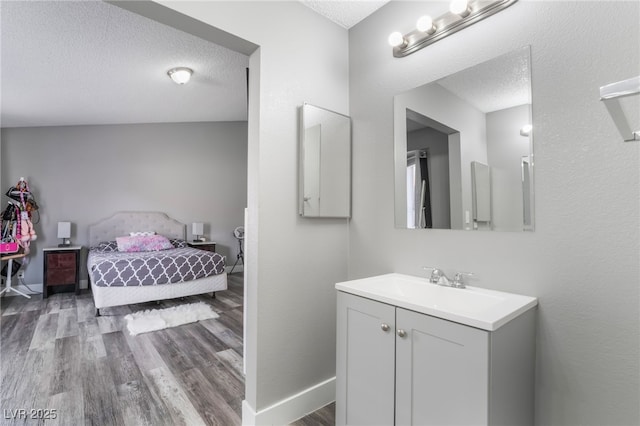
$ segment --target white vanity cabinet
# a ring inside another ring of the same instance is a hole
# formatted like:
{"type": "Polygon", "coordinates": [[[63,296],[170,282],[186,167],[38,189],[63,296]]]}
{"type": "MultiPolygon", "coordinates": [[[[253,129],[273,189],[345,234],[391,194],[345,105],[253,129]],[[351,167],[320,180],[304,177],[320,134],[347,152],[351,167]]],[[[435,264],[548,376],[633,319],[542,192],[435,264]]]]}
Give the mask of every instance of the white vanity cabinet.
{"type": "Polygon", "coordinates": [[[336,425],[524,425],[533,423],[533,404],[535,309],[530,309],[493,331],[483,330],[355,295],[339,291],[337,310],[337,354],[336,425]]]}
{"type": "Polygon", "coordinates": [[[339,292],[337,304],[337,352],[336,375],[336,425],[393,425],[395,421],[394,416],[395,363],[395,307],[390,305],[339,292]]]}

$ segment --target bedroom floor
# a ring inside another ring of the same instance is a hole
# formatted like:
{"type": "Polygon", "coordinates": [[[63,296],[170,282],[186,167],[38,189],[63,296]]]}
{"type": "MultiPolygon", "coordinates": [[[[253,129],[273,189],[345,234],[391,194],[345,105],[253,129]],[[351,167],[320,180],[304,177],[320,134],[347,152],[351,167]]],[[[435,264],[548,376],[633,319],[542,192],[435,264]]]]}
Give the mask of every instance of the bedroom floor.
{"type": "Polygon", "coordinates": [[[55,410],[57,421],[45,423],[115,425],[187,425],[210,424],[232,425],[241,423],[241,403],[244,397],[244,378],[242,372],[242,347],[243,283],[241,274],[228,276],[228,290],[217,294],[217,299],[204,295],[154,303],[140,304],[101,310],[102,317],[94,318],[94,308],[90,292],[76,296],[72,293],[54,294],[44,301],[39,298],[5,297],[0,303],[0,369],[1,375],[0,394],[3,411],[0,424],[43,424],[35,420],[13,420],[11,410],[25,409],[27,414],[47,414],[46,410],[55,410]],[[124,330],[124,315],[134,311],[167,307],[198,301],[208,302],[221,317],[132,337],[124,330]]]}

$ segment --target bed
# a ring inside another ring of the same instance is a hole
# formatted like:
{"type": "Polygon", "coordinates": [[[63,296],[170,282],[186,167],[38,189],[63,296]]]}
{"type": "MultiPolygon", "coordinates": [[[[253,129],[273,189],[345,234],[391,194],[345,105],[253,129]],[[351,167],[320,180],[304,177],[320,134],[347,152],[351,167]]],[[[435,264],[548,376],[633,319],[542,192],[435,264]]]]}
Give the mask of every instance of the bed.
{"type": "Polygon", "coordinates": [[[215,292],[227,289],[227,275],[224,271],[224,258],[218,254],[188,247],[185,242],[185,225],[160,212],[118,212],[112,216],[89,226],[89,254],[87,258],[87,268],[97,316],[103,308],[210,293],[215,297],[215,292]],[[154,252],[121,253],[114,246],[117,237],[129,236],[130,232],[144,232],[151,231],[168,239],[174,247],[154,252]],[[152,278],[151,270],[159,269],[163,272],[152,278]],[[204,264],[208,265],[208,270],[203,272],[199,268],[204,264]],[[180,275],[177,269],[183,269],[180,275]]]}

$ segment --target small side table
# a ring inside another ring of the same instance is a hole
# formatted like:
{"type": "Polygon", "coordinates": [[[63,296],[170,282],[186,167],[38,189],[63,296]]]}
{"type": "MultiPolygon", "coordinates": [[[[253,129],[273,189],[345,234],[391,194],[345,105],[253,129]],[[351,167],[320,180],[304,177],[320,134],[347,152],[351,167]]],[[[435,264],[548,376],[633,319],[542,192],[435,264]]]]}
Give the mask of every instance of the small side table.
{"type": "Polygon", "coordinates": [[[52,247],[43,249],[44,255],[43,286],[43,298],[47,298],[50,292],[53,293],[67,291],[74,291],[78,295],[80,291],[79,285],[80,279],[79,268],[80,270],[80,255],[82,250],[82,246],[71,246],[67,247],[52,247]]]}
{"type": "Polygon", "coordinates": [[[186,243],[191,247],[207,251],[214,252],[216,251],[216,242],[212,241],[190,241],[186,243]]]}
{"type": "Polygon", "coordinates": [[[19,253],[15,254],[7,254],[0,257],[1,261],[6,261],[8,262],[7,266],[6,287],[0,291],[0,295],[5,293],[14,292],[19,294],[29,299],[31,298],[30,295],[23,293],[23,292],[12,287],[12,269],[14,260],[23,258],[27,255],[23,253],[19,253]]]}

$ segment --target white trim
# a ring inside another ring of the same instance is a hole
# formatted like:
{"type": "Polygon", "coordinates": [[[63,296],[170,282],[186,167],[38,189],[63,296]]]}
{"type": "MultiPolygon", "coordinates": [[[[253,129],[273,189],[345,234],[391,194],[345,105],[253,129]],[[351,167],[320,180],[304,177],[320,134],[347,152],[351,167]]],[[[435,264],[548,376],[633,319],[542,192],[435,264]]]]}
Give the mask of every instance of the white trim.
{"type": "Polygon", "coordinates": [[[242,403],[242,425],[247,426],[278,425],[289,424],[321,408],[335,400],[335,377],[334,377],[311,387],[299,393],[274,404],[256,413],[245,399],[242,403]]]}
{"type": "MultiPolygon", "coordinates": [[[[243,273],[244,271],[244,265],[240,263],[237,264],[233,270],[234,271],[233,274],[234,275],[237,273],[243,273]]],[[[225,271],[228,275],[233,267],[233,264],[231,265],[226,265],[225,267],[225,271]]]]}
{"type": "MultiPolygon", "coordinates": [[[[16,276],[12,278],[12,288],[27,294],[31,296],[38,295],[42,295],[43,289],[43,283],[29,284],[27,288],[24,284],[18,284],[16,276]]],[[[2,295],[4,296],[15,296],[19,294],[12,292],[8,292],[2,295]]],[[[5,277],[2,277],[1,284],[2,289],[4,289],[6,284],[5,277]]]]}
{"type": "Polygon", "coordinates": [[[45,251],[65,251],[78,250],[82,250],[83,246],[74,246],[71,245],[67,246],[61,246],[63,247],[58,246],[46,247],[41,250],[45,251]]]}

